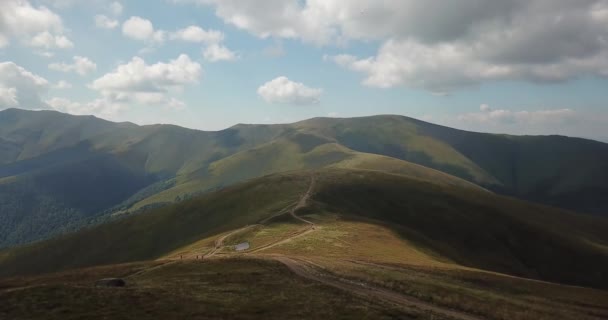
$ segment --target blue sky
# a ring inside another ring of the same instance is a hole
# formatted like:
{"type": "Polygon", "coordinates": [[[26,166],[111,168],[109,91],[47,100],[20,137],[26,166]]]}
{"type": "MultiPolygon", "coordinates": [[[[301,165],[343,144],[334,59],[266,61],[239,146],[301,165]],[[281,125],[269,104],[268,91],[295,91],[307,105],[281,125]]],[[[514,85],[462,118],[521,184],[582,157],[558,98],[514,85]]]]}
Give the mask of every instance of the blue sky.
{"type": "Polygon", "coordinates": [[[509,0],[499,4],[478,0],[453,0],[424,7],[412,0],[353,1],[291,0],[160,0],[145,1],[5,0],[0,5],[0,109],[15,107],[27,109],[54,109],[75,114],[92,114],[115,121],[131,121],[139,124],[168,123],[205,130],[222,129],[238,123],[286,123],[319,116],[346,117],[380,114],[399,114],[468,130],[525,134],[562,134],[608,140],[608,0],[587,1],[509,0]]]}

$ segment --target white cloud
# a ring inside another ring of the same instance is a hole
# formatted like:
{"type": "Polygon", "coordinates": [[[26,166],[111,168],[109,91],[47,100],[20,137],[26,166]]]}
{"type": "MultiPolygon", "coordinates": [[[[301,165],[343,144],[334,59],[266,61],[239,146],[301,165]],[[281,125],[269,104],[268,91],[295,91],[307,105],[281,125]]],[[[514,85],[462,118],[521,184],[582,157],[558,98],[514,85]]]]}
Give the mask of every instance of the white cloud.
{"type": "Polygon", "coordinates": [[[166,32],[161,30],[155,30],[155,29],[151,21],[137,16],[133,16],[123,23],[122,27],[122,31],[124,35],[128,37],[136,40],[152,42],[161,43],[163,42],[165,38],[166,32]]]}
{"type": "Polygon", "coordinates": [[[266,102],[271,103],[302,105],[318,104],[323,91],[324,90],[316,88],[311,88],[306,86],[302,83],[290,81],[287,77],[282,76],[274,79],[266,83],[258,88],[257,92],[266,102]]]}
{"type": "Polygon", "coordinates": [[[310,3],[318,1],[309,1],[304,7],[299,0],[267,0],[263,1],[231,0],[178,0],[174,2],[191,2],[214,5],[216,9],[216,14],[226,22],[262,38],[272,37],[293,39],[300,38],[307,42],[318,44],[324,44],[329,42],[335,33],[330,24],[332,20],[326,18],[324,12],[310,3]]]}
{"type": "Polygon", "coordinates": [[[416,0],[356,0],[350,1],[328,0],[270,0],[266,1],[232,0],[173,0],[213,6],[217,16],[226,22],[262,38],[270,37],[296,39],[320,45],[339,45],[352,41],[380,41],[382,45],[374,57],[361,57],[343,56],[339,64],[365,75],[364,84],[382,88],[404,86],[423,89],[442,94],[463,87],[491,81],[511,80],[537,82],[565,81],[583,76],[608,77],[608,0],[555,1],[545,0],[506,0],[502,1],[470,0],[423,2],[416,0]]]}
{"type": "Polygon", "coordinates": [[[22,67],[12,62],[0,62],[0,109],[15,107],[27,109],[45,109],[49,106],[42,101],[41,97],[47,92],[49,84],[47,80],[26,70],[22,67]]]}
{"type": "Polygon", "coordinates": [[[119,66],[112,72],[97,79],[89,86],[93,89],[99,91],[105,99],[118,103],[124,103],[133,102],[141,104],[148,104],[165,105],[173,107],[184,106],[181,102],[167,95],[172,91],[181,91],[187,85],[198,83],[202,73],[202,69],[200,64],[191,60],[188,55],[182,54],[178,58],[167,63],[160,62],[149,66],[141,57],[135,57],[129,62],[119,66]]]}
{"type": "Polygon", "coordinates": [[[189,26],[187,27],[176,31],[170,34],[170,38],[173,40],[178,40],[197,43],[216,44],[222,42],[224,39],[224,35],[222,32],[215,30],[205,30],[198,26],[189,26]]]}
{"type": "Polygon", "coordinates": [[[116,1],[115,1],[110,4],[110,9],[111,13],[115,16],[118,16],[122,14],[124,9],[122,4],[116,1]]]}
{"type": "Polygon", "coordinates": [[[229,49],[222,45],[216,44],[211,44],[203,51],[203,55],[205,59],[212,62],[225,61],[233,61],[238,59],[237,55],[229,49]]]}
{"type": "Polygon", "coordinates": [[[591,75],[608,76],[608,49],[594,57],[578,58],[565,58],[558,63],[531,64],[527,63],[507,63],[493,62],[483,58],[485,49],[478,46],[461,43],[424,44],[410,40],[388,40],[379,50],[376,56],[362,59],[347,55],[339,55],[330,58],[337,64],[354,71],[360,72],[366,75],[363,83],[368,86],[384,88],[403,86],[425,89],[434,92],[445,93],[469,85],[476,85],[485,81],[508,80],[524,80],[548,82],[562,81],[586,74],[591,75]]]}
{"type": "Polygon", "coordinates": [[[58,82],[53,86],[54,89],[58,89],[60,90],[65,89],[69,89],[73,87],[71,83],[70,83],[66,81],[62,80],[58,82]]]}
{"type": "Polygon", "coordinates": [[[208,61],[214,62],[223,61],[233,61],[238,59],[238,55],[223,45],[222,44],[225,37],[222,32],[215,30],[205,30],[198,26],[193,25],[170,33],[169,37],[170,39],[195,43],[202,43],[206,45],[203,51],[203,57],[208,61]]]}
{"type": "Polygon", "coordinates": [[[0,47],[9,46],[11,38],[20,39],[25,45],[49,49],[54,48],[64,49],[73,47],[73,43],[63,34],[64,30],[62,19],[55,13],[49,9],[43,6],[37,7],[32,6],[29,1],[23,0],[4,0],[0,2],[0,47]]]}
{"type": "Polygon", "coordinates": [[[75,72],[83,76],[95,71],[97,69],[97,65],[88,58],[80,56],[73,56],[74,63],[70,64],[62,63],[53,63],[48,65],[49,69],[62,72],[75,72]]]}
{"type": "Polygon", "coordinates": [[[38,47],[47,49],[51,49],[56,48],[63,49],[72,48],[73,44],[67,37],[60,35],[54,35],[47,31],[38,34],[31,39],[29,44],[33,47],[38,47]]]}
{"type": "Polygon", "coordinates": [[[0,48],[3,48],[9,45],[9,38],[4,35],[0,33],[0,48]]]}
{"type": "Polygon", "coordinates": [[[118,20],[112,19],[104,15],[96,15],[94,19],[95,21],[95,25],[99,28],[108,29],[112,29],[116,28],[119,24],[118,20]]]}
{"type": "Polygon", "coordinates": [[[0,109],[3,109],[16,107],[20,104],[17,98],[17,89],[13,87],[11,88],[7,88],[0,86],[0,109]]]}
{"type": "MultiPolygon", "coordinates": [[[[192,25],[182,29],[173,32],[169,32],[164,30],[156,30],[151,21],[140,17],[132,17],[124,22],[122,27],[122,31],[124,35],[130,38],[155,44],[160,44],[164,42],[166,38],[176,41],[182,41],[194,43],[201,43],[205,45],[203,55],[205,59],[212,62],[223,61],[233,61],[239,58],[236,54],[222,44],[225,37],[222,32],[215,30],[206,30],[198,26],[192,25]]],[[[139,54],[144,54],[154,50],[154,47],[150,46],[141,50],[139,54]]]]}

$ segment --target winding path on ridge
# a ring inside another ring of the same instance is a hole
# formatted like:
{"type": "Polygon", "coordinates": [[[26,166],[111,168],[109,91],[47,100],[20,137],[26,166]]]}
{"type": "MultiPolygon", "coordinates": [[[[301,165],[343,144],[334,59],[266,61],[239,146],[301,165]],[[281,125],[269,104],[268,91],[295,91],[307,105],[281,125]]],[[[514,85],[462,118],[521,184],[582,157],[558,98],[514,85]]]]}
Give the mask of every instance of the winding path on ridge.
{"type": "MultiPolygon", "coordinates": [[[[297,210],[306,207],[314,189],[316,181],[314,175],[311,175],[311,180],[307,190],[300,198],[294,207],[288,213],[296,220],[306,223],[309,227],[304,231],[293,235],[285,239],[260,247],[245,253],[250,254],[271,248],[289,241],[297,237],[299,237],[309,233],[315,230],[315,224],[301,217],[296,214],[297,210]]],[[[266,222],[275,217],[284,213],[279,214],[268,218],[257,224],[247,226],[233,231],[227,234],[222,236],[215,241],[215,246],[211,252],[203,256],[205,258],[210,258],[217,254],[224,247],[224,241],[231,236],[257,226],[263,226],[266,222]]]]}
{"type": "Polygon", "coordinates": [[[261,221],[257,224],[247,226],[231,231],[215,240],[213,251],[203,256],[209,258],[222,253],[218,252],[225,247],[224,241],[231,236],[257,226],[263,226],[273,218],[285,214],[288,209],[291,217],[308,225],[306,230],[298,232],[282,240],[259,247],[244,254],[277,261],[283,264],[297,276],[339,289],[372,300],[389,302],[403,307],[420,311],[451,319],[466,320],[483,320],[483,318],[423,301],[388,289],[365,283],[342,278],[328,272],[324,271],[322,267],[312,262],[293,257],[289,257],[282,255],[254,255],[254,253],[277,246],[317,230],[315,223],[298,216],[297,211],[307,206],[315,187],[315,176],[311,174],[311,180],[308,189],[291,209],[287,207],[278,214],[261,221]]]}
{"type": "Polygon", "coordinates": [[[224,235],[216,240],[215,243],[213,250],[209,253],[203,256],[205,258],[209,258],[213,256],[218,253],[218,251],[222,249],[224,246],[224,242],[228,237],[254,227],[259,226],[259,224],[255,224],[253,225],[249,225],[245,227],[238,229],[235,230],[225,235],[224,235]]]}
{"type": "Polygon", "coordinates": [[[300,209],[306,207],[314,189],[316,181],[314,175],[312,175],[308,190],[301,197],[297,203],[289,212],[292,217],[297,220],[306,223],[309,227],[305,230],[292,235],[285,239],[272,243],[262,246],[248,252],[246,254],[252,254],[283,244],[292,240],[298,237],[303,236],[316,230],[316,224],[299,216],[295,213],[300,209]]]}
{"type": "Polygon", "coordinates": [[[455,310],[435,305],[397,292],[360,282],[340,278],[330,274],[322,272],[311,263],[299,259],[282,256],[274,256],[273,259],[280,262],[290,269],[295,274],[301,277],[352,293],[365,298],[382,301],[386,301],[408,308],[412,308],[417,310],[452,319],[467,320],[483,320],[483,318],[455,310]]]}

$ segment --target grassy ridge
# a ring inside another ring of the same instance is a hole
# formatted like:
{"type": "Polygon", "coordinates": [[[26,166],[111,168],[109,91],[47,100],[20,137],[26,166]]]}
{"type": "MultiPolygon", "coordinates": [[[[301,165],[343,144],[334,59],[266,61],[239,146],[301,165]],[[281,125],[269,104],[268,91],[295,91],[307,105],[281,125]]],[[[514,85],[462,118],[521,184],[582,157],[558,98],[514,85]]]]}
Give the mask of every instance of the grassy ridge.
{"type": "MultiPolygon", "coordinates": [[[[361,217],[391,229],[407,243],[411,243],[416,250],[441,260],[471,267],[539,279],[603,288],[608,288],[608,280],[604,272],[608,266],[608,222],[600,218],[578,215],[494,195],[482,190],[476,191],[464,188],[431,183],[401,176],[366,170],[323,169],[315,172],[318,181],[314,197],[314,206],[308,208],[308,214],[338,214],[344,219],[361,217]]],[[[310,173],[292,173],[261,178],[189,201],[60,238],[25,247],[0,252],[0,275],[43,272],[69,268],[158,258],[204,239],[257,222],[273,215],[296,201],[308,186],[310,173]]],[[[324,246],[324,241],[311,246],[324,246]]]]}
{"type": "Polygon", "coordinates": [[[462,179],[428,168],[397,159],[379,155],[357,152],[328,140],[307,134],[291,134],[255,148],[243,151],[211,163],[206,169],[202,169],[187,176],[182,176],[179,184],[167,190],[151,196],[135,204],[131,209],[135,210],[154,203],[162,203],[171,202],[178,196],[203,190],[211,190],[238,182],[279,172],[317,169],[326,167],[333,168],[374,170],[397,174],[441,184],[465,187],[475,189],[481,188],[462,179]]]}
{"type": "Polygon", "coordinates": [[[346,171],[330,174],[320,174],[319,189],[315,197],[325,210],[370,218],[399,226],[402,236],[420,246],[429,248],[447,258],[466,266],[558,282],[562,281],[588,286],[607,287],[608,279],[601,268],[608,268],[608,220],[579,215],[491,194],[455,188],[448,188],[420,181],[406,180],[401,177],[372,172],[351,173],[346,171]]]}
{"type": "Polygon", "coordinates": [[[418,312],[411,310],[403,310],[391,305],[368,301],[339,290],[296,277],[284,266],[272,261],[246,260],[240,259],[228,261],[224,260],[201,263],[192,261],[158,267],[155,263],[121,265],[83,270],[34,278],[0,280],[0,318],[9,319],[207,319],[249,319],[358,318],[363,317],[373,319],[414,319],[420,316],[418,312]],[[100,278],[122,276],[128,283],[127,288],[94,288],[93,283],[100,278]]]}

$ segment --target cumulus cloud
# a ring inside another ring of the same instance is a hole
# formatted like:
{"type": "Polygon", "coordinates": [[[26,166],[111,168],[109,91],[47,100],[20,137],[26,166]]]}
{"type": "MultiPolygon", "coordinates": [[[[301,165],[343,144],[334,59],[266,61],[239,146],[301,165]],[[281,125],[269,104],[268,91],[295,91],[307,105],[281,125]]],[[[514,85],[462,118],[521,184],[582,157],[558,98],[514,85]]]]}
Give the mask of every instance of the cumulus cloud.
{"type": "Polygon", "coordinates": [[[476,85],[487,81],[508,80],[526,80],[536,82],[555,82],[564,81],[586,75],[608,77],[608,48],[594,56],[578,57],[564,57],[558,61],[542,63],[501,62],[485,59],[486,51],[480,44],[476,47],[471,44],[457,43],[424,44],[410,40],[388,40],[378,51],[377,56],[360,59],[350,55],[338,55],[329,58],[339,65],[354,71],[365,74],[364,84],[373,87],[388,88],[402,85],[409,87],[425,89],[434,92],[445,93],[465,86],[476,85]]]}
{"type": "Polygon", "coordinates": [[[311,43],[324,44],[330,41],[334,33],[330,19],[325,19],[325,13],[314,6],[302,5],[302,1],[292,0],[267,0],[263,1],[231,0],[174,0],[174,2],[190,2],[215,6],[217,15],[225,21],[241,29],[246,30],[262,38],[274,37],[295,39],[299,38],[311,43]]]}
{"type": "Polygon", "coordinates": [[[29,43],[33,47],[37,47],[47,49],[51,49],[56,48],[63,49],[72,48],[73,44],[68,38],[62,35],[54,35],[47,31],[38,34],[31,39],[29,43]]]}
{"type": "Polygon", "coordinates": [[[226,61],[233,61],[239,58],[234,52],[222,45],[218,44],[212,44],[207,46],[203,52],[203,55],[206,60],[211,62],[226,61]]]}
{"type": "Polygon", "coordinates": [[[125,105],[113,102],[106,99],[96,99],[92,101],[83,103],[72,101],[66,98],[54,97],[45,102],[54,109],[58,111],[78,115],[95,115],[110,118],[114,116],[120,111],[124,109],[125,105]]]}
{"type": "Polygon", "coordinates": [[[260,37],[291,38],[321,45],[336,45],[351,41],[380,41],[382,45],[373,57],[336,56],[334,60],[342,66],[363,74],[365,85],[383,88],[401,86],[420,88],[436,93],[445,93],[459,88],[489,81],[512,80],[538,82],[564,81],[584,76],[608,77],[608,0],[555,0],[511,0],[497,1],[475,0],[454,0],[428,3],[415,0],[358,0],[350,1],[326,0],[271,0],[261,3],[245,0],[174,0],[178,2],[193,2],[214,7],[216,15],[226,22],[260,37]]]}
{"type": "Polygon", "coordinates": [[[94,18],[95,24],[98,28],[107,29],[112,29],[116,28],[119,24],[118,20],[114,19],[112,19],[104,15],[96,15],[94,18]]]}
{"type": "Polygon", "coordinates": [[[23,0],[4,0],[0,2],[0,48],[9,45],[12,38],[19,39],[26,45],[36,47],[51,49],[57,48],[62,49],[73,47],[73,43],[64,35],[64,29],[62,20],[58,14],[43,6],[35,7],[31,5],[29,1],[23,0]]]}
{"type": "MultiPolygon", "coordinates": [[[[224,61],[233,61],[238,59],[238,55],[222,44],[226,35],[220,31],[216,30],[206,30],[198,26],[193,25],[171,32],[155,29],[152,22],[146,19],[139,17],[132,17],[124,22],[122,27],[122,31],[124,35],[130,38],[154,44],[161,44],[167,39],[175,41],[181,41],[193,43],[199,43],[204,45],[203,55],[206,60],[211,62],[224,61]]],[[[146,48],[141,52],[147,52],[152,48],[146,48]]]]}
{"type": "Polygon", "coordinates": [[[3,109],[16,107],[19,105],[19,101],[17,99],[17,89],[13,87],[14,88],[7,88],[0,86],[0,109],[3,109]]]}
{"type": "Polygon", "coordinates": [[[285,104],[302,105],[318,104],[323,91],[322,89],[308,87],[302,83],[291,81],[285,75],[274,79],[260,86],[257,91],[259,96],[263,98],[266,102],[271,103],[285,104]]]}
{"type": "Polygon", "coordinates": [[[84,76],[91,72],[95,71],[97,69],[97,65],[88,58],[80,56],[74,56],[73,58],[74,62],[72,64],[62,63],[53,63],[48,65],[49,69],[62,72],[75,72],[79,74],[84,76]]]}
{"type": "Polygon", "coordinates": [[[211,62],[226,61],[233,61],[238,59],[238,55],[222,44],[225,37],[222,32],[215,30],[205,30],[201,27],[193,25],[170,33],[169,38],[172,40],[182,41],[194,43],[201,43],[205,45],[203,52],[203,56],[206,60],[211,62]]]}
{"type": "Polygon", "coordinates": [[[89,86],[93,89],[99,91],[105,99],[118,103],[124,103],[133,102],[141,104],[149,104],[164,105],[177,108],[184,106],[182,102],[167,95],[172,91],[181,91],[185,86],[197,83],[202,73],[202,68],[200,64],[191,60],[188,55],[182,54],[178,58],[167,63],[159,62],[155,64],[149,65],[140,57],[135,57],[129,62],[119,66],[113,71],[97,79],[89,86]]]}
{"type": "Polygon", "coordinates": [[[151,21],[137,16],[133,16],[124,22],[122,26],[122,31],[124,35],[135,40],[153,42],[160,43],[165,40],[166,32],[162,30],[155,30],[155,29],[151,21]]]}
{"type": "Polygon", "coordinates": [[[13,107],[27,109],[45,109],[49,106],[42,100],[42,96],[47,92],[49,84],[47,80],[30,72],[22,67],[12,62],[0,62],[0,109],[13,108],[13,107]]]}
{"type": "MultiPolygon", "coordinates": [[[[178,99],[170,96],[172,91],[180,91],[187,85],[196,83],[202,72],[200,64],[194,62],[186,55],[181,55],[176,59],[165,63],[161,62],[149,65],[141,58],[135,57],[129,62],[119,66],[113,71],[95,80],[89,87],[99,92],[100,97],[91,101],[81,102],[62,97],[52,97],[44,103],[56,110],[73,114],[87,115],[92,114],[111,119],[116,118],[121,112],[134,104],[147,105],[159,105],[172,109],[181,109],[185,107],[185,103],[178,99]]],[[[68,83],[61,81],[54,87],[72,87],[68,83]]]]}

